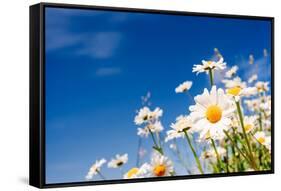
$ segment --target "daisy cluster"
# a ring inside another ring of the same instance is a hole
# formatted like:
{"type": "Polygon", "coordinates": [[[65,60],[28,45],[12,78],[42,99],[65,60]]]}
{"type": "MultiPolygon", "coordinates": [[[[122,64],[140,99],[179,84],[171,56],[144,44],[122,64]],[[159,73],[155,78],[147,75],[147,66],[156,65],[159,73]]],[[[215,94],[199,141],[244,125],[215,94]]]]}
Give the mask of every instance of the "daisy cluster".
{"type": "MultiPolygon", "coordinates": [[[[209,76],[210,86],[202,88],[202,93],[195,96],[191,96],[190,91],[194,82],[188,80],[178,85],[175,89],[175,93],[180,94],[187,95],[192,98],[192,105],[187,105],[187,112],[179,115],[171,124],[169,128],[165,129],[160,121],[163,116],[163,111],[160,107],[150,108],[151,104],[148,100],[152,94],[149,94],[141,99],[150,104],[145,105],[137,111],[134,122],[137,127],[137,134],[140,140],[144,140],[151,139],[151,152],[150,161],[146,161],[136,165],[123,174],[123,179],[152,177],[173,176],[177,175],[174,163],[178,163],[181,168],[185,169],[187,174],[227,173],[236,172],[269,170],[271,167],[271,98],[270,83],[266,81],[259,81],[258,74],[254,73],[245,81],[238,75],[239,67],[235,65],[228,67],[219,51],[215,49],[216,57],[210,60],[202,60],[202,64],[197,64],[193,66],[192,71],[197,74],[204,73],[209,76]],[[214,84],[217,72],[223,73],[223,78],[219,84],[214,84]],[[191,155],[187,156],[183,155],[181,151],[182,148],[188,149],[191,155]],[[176,154],[177,160],[171,160],[170,152],[176,154]],[[187,140],[180,142],[178,139],[187,140]]],[[[119,168],[128,162],[128,154],[122,155],[118,155],[108,163],[108,168],[119,168]]],[[[101,159],[93,164],[85,178],[92,179],[96,174],[101,176],[101,167],[107,160],[101,159]]],[[[249,58],[249,67],[252,67],[256,64],[252,54],[249,58]]],[[[145,153],[140,147],[138,153],[145,153]]]]}

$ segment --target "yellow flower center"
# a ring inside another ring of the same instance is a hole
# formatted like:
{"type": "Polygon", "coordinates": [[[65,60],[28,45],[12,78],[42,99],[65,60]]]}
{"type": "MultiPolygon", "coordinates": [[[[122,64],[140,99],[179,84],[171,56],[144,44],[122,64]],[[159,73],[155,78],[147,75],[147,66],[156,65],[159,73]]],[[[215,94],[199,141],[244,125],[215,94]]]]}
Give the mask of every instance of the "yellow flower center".
{"type": "Polygon", "coordinates": [[[138,170],[140,169],[137,168],[131,168],[127,173],[127,177],[130,178],[134,175],[137,174],[138,170]]]}
{"type": "Polygon", "coordinates": [[[209,66],[214,62],[211,61],[207,61],[207,63],[209,66]]]}
{"type": "Polygon", "coordinates": [[[262,89],[261,85],[260,87],[259,85],[257,88],[258,91],[261,91],[262,89]]]}
{"type": "Polygon", "coordinates": [[[166,167],[163,165],[159,165],[155,167],[153,171],[156,176],[164,176],[166,171],[166,167]]]}
{"type": "Polygon", "coordinates": [[[212,123],[215,123],[219,121],[221,119],[222,115],[222,111],[220,107],[216,105],[212,105],[208,107],[205,116],[206,114],[206,118],[212,123]]]}
{"type": "Polygon", "coordinates": [[[245,131],[248,132],[252,129],[252,125],[250,124],[245,124],[244,127],[245,127],[245,131]]]}
{"type": "Polygon", "coordinates": [[[239,95],[239,93],[240,93],[242,89],[238,86],[231,88],[227,90],[227,93],[232,95],[235,96],[239,95]]]}
{"type": "Polygon", "coordinates": [[[256,140],[258,140],[258,142],[262,144],[265,143],[265,138],[264,137],[260,137],[256,140]]]}

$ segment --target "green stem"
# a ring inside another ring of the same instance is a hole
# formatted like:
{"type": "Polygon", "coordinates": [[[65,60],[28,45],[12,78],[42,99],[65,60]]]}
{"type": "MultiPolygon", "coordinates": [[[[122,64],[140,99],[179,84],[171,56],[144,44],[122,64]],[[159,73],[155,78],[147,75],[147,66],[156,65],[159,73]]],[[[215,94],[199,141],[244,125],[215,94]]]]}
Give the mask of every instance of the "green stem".
{"type": "Polygon", "coordinates": [[[156,141],[156,140],[152,131],[148,128],[152,138],[154,145],[158,147],[156,141]]]}
{"type": "Polygon", "coordinates": [[[190,102],[190,103],[194,103],[194,99],[190,93],[189,92],[188,90],[187,93],[186,93],[190,102]]]}
{"type": "MultiPolygon", "coordinates": [[[[246,156],[236,144],[234,140],[231,138],[227,132],[227,131],[224,130],[224,132],[225,134],[232,143],[233,145],[237,150],[245,159],[249,164],[252,164],[250,159],[246,156]]],[[[256,170],[257,170],[256,166],[250,165],[256,170]]]]}
{"type": "Polygon", "coordinates": [[[228,174],[230,170],[229,167],[229,157],[228,150],[228,146],[225,146],[226,152],[225,162],[226,164],[226,171],[228,174]]]}
{"type": "Polygon", "coordinates": [[[248,139],[244,125],[244,121],[243,116],[240,105],[241,104],[237,101],[235,101],[239,117],[240,123],[242,128],[243,134],[244,135],[247,147],[248,147],[249,155],[253,168],[256,168],[256,166],[253,155],[252,151],[251,146],[248,139]]]}
{"type": "Polygon", "coordinates": [[[250,134],[255,141],[264,149],[267,151],[269,150],[265,147],[267,146],[265,146],[258,141],[253,134],[254,133],[250,133],[250,134]]]}
{"type": "Polygon", "coordinates": [[[263,130],[262,125],[262,114],[260,110],[259,115],[258,123],[259,121],[260,131],[262,131],[263,130]]]}
{"type": "Polygon", "coordinates": [[[152,147],[162,155],[165,154],[163,152],[163,148],[162,150],[161,146],[158,146],[156,140],[152,131],[148,128],[149,131],[151,135],[154,145],[154,147],[152,147]]]}
{"type": "Polygon", "coordinates": [[[214,85],[214,81],[212,69],[211,68],[207,69],[209,70],[209,74],[211,87],[214,85]]]}
{"type": "Polygon", "coordinates": [[[191,172],[188,168],[185,162],[179,149],[177,145],[176,147],[176,151],[175,152],[180,162],[183,166],[188,174],[191,174],[191,172]]]}
{"type": "MultiPolygon", "coordinates": [[[[235,140],[233,145],[232,143],[231,146],[231,148],[233,156],[233,163],[237,165],[233,165],[235,166],[233,167],[235,172],[238,171],[239,173],[239,165],[240,159],[239,161],[240,156],[238,151],[236,156],[236,150],[234,146],[234,144],[235,144],[236,145],[237,144],[237,140],[235,140]]],[[[232,128],[232,137],[236,138],[235,137],[235,132],[236,132],[233,126],[232,128]]],[[[229,141],[231,142],[231,140],[229,141]]]]}
{"type": "Polygon", "coordinates": [[[156,136],[158,141],[159,147],[162,147],[161,137],[160,137],[159,133],[156,133],[156,136]]]}
{"type": "Polygon", "coordinates": [[[201,174],[204,174],[200,161],[195,151],[193,146],[192,145],[191,141],[186,131],[184,131],[184,133],[190,148],[193,154],[197,164],[197,166],[201,174]]]}
{"type": "Polygon", "coordinates": [[[222,165],[220,164],[222,164],[219,153],[218,153],[215,143],[213,139],[211,139],[211,143],[213,147],[216,154],[217,162],[218,162],[218,166],[220,171],[222,170],[222,165]]]}
{"type": "MultiPolygon", "coordinates": [[[[260,126],[260,131],[262,131],[263,128],[262,128],[262,110],[260,108],[258,112],[258,115],[259,115],[259,119],[258,118],[259,126],[260,126]]],[[[263,96],[262,93],[259,93],[259,96],[261,100],[263,100],[263,96]]],[[[264,92],[265,93],[265,92],[264,92]]],[[[263,102],[263,101],[262,101],[263,102]]]]}
{"type": "Polygon", "coordinates": [[[231,146],[231,150],[233,157],[232,155],[233,161],[234,165],[235,164],[233,168],[234,168],[234,172],[236,172],[237,171],[239,167],[238,163],[235,149],[232,143],[231,146]]]}
{"type": "Polygon", "coordinates": [[[136,166],[139,167],[140,160],[140,156],[141,142],[142,140],[139,136],[137,151],[136,162],[136,166]]]}

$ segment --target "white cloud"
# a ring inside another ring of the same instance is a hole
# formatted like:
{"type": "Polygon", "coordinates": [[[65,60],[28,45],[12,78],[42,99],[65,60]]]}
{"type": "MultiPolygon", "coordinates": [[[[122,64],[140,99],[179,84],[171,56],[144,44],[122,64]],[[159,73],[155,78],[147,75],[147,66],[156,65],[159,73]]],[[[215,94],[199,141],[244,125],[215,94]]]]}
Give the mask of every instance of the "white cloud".
{"type": "Polygon", "coordinates": [[[120,45],[121,38],[122,36],[120,32],[112,31],[103,31],[93,26],[92,31],[79,31],[73,30],[74,25],[73,20],[78,18],[83,19],[93,19],[93,21],[102,19],[101,21],[105,23],[110,23],[110,25],[121,24],[128,20],[127,14],[111,14],[105,11],[92,11],[82,10],[84,11],[76,10],[60,9],[52,8],[47,11],[46,24],[46,50],[47,52],[62,50],[70,48],[71,54],[87,56],[100,59],[105,59],[113,56],[116,50],[120,45]]]}
{"type": "MultiPolygon", "coordinates": [[[[241,77],[243,81],[247,81],[253,74],[257,74],[259,80],[266,80],[270,79],[271,75],[271,71],[270,58],[269,56],[265,57],[260,57],[256,59],[255,60],[253,64],[249,64],[249,61],[243,57],[234,65],[237,65],[239,67],[238,72],[238,76],[240,76],[241,77]]],[[[231,68],[232,65],[229,65],[227,69],[225,69],[225,71],[221,73],[217,72],[215,74],[215,83],[217,84],[221,83],[221,81],[224,77],[224,72],[231,68]]]]}
{"type": "Polygon", "coordinates": [[[97,69],[95,74],[97,75],[95,76],[101,77],[108,76],[117,75],[121,73],[121,69],[117,67],[101,67],[103,68],[99,68],[97,69]]]}
{"type": "Polygon", "coordinates": [[[51,29],[53,30],[48,30],[46,34],[46,50],[49,51],[55,51],[59,49],[70,47],[78,44],[82,42],[83,40],[84,35],[72,34],[68,32],[62,30],[56,29],[51,29]]]}
{"type": "Polygon", "coordinates": [[[93,57],[102,59],[110,57],[114,54],[115,51],[119,46],[121,38],[121,34],[117,32],[100,32],[93,35],[83,43],[84,46],[76,53],[79,55],[85,55],[93,57]]]}
{"type": "Polygon", "coordinates": [[[87,33],[83,33],[79,34],[57,29],[47,31],[46,40],[46,50],[50,52],[51,51],[55,51],[69,48],[74,47],[73,52],[74,54],[79,55],[87,56],[95,58],[104,59],[108,58],[114,55],[115,52],[120,45],[121,38],[121,34],[118,32],[104,32],[90,33],[92,34],[87,33]]]}
{"type": "Polygon", "coordinates": [[[260,81],[261,80],[265,80],[271,77],[271,68],[270,61],[268,57],[260,57],[262,58],[258,58],[251,66],[249,63],[244,63],[245,65],[247,64],[248,66],[248,68],[245,72],[243,76],[246,80],[247,79],[254,74],[257,74],[260,81]]]}

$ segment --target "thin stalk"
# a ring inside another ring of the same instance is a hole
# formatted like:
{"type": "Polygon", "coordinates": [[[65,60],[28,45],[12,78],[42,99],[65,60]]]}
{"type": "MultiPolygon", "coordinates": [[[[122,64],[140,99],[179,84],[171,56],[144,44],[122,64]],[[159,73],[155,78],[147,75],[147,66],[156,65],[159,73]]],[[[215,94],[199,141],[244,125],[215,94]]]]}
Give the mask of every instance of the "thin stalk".
{"type": "MultiPolygon", "coordinates": [[[[265,147],[267,146],[265,146],[258,141],[253,134],[254,133],[250,133],[250,134],[255,141],[264,149],[267,151],[269,150],[265,147]]],[[[268,151],[269,155],[271,154],[269,153],[268,151]]]]}
{"type": "Polygon", "coordinates": [[[192,145],[191,141],[186,131],[184,131],[184,133],[190,148],[193,154],[197,164],[197,166],[201,174],[204,174],[200,161],[195,151],[193,146],[192,145]]]}
{"type": "Polygon", "coordinates": [[[159,133],[156,133],[156,137],[158,141],[159,147],[162,147],[162,143],[161,138],[159,133]]]}
{"type": "MultiPolygon", "coordinates": [[[[258,122],[259,122],[260,130],[261,132],[263,128],[262,127],[262,111],[260,108],[258,112],[259,117],[258,122]]],[[[262,100],[264,100],[262,99],[266,97],[261,94],[263,93],[259,93],[259,96],[261,100],[262,100]]],[[[265,96],[265,91],[264,94],[265,96]]],[[[263,102],[265,101],[263,101],[261,101],[263,102]]]]}
{"type": "Polygon", "coordinates": [[[226,172],[229,173],[229,159],[228,146],[225,146],[226,152],[225,163],[226,161],[226,172]]]}
{"type": "MultiPolygon", "coordinates": [[[[239,157],[240,159],[239,154],[239,152],[238,152],[236,157],[236,152],[234,147],[232,143],[231,145],[231,149],[233,156],[233,163],[237,165],[234,165],[234,170],[235,172],[239,170],[239,157]]],[[[232,129],[232,136],[235,137],[235,130],[233,126],[232,129]]],[[[235,144],[237,144],[236,141],[235,139],[235,144]]]]}
{"type": "Polygon", "coordinates": [[[162,155],[164,154],[162,149],[161,146],[158,146],[156,140],[152,131],[148,128],[152,138],[154,145],[154,147],[152,147],[162,155]]]}
{"type": "Polygon", "coordinates": [[[253,155],[252,151],[251,146],[248,139],[244,125],[244,121],[243,116],[240,105],[241,104],[237,101],[235,101],[239,117],[240,123],[242,128],[243,134],[245,138],[246,144],[248,148],[250,160],[251,160],[252,166],[256,168],[256,166],[253,155]]]}
{"type": "Polygon", "coordinates": [[[207,69],[209,70],[209,74],[211,87],[214,85],[214,81],[213,72],[211,68],[207,69]]]}
{"type": "Polygon", "coordinates": [[[186,93],[190,102],[190,103],[194,103],[194,99],[190,93],[189,92],[188,90],[186,93]]]}
{"type": "Polygon", "coordinates": [[[98,175],[104,180],[106,180],[106,179],[101,173],[98,169],[97,171],[98,175]]]}
{"type": "Polygon", "coordinates": [[[188,168],[185,162],[179,149],[176,143],[175,142],[176,146],[175,153],[177,156],[180,162],[183,166],[189,175],[190,173],[191,175],[191,172],[188,168]]]}
{"type": "Polygon", "coordinates": [[[137,168],[139,165],[140,160],[140,156],[141,142],[141,138],[139,137],[137,150],[136,163],[137,168]]]}
{"type": "Polygon", "coordinates": [[[256,166],[253,166],[250,159],[246,156],[236,144],[235,141],[231,138],[227,132],[227,131],[224,130],[224,132],[228,138],[232,143],[233,145],[237,150],[245,159],[249,164],[251,164],[252,167],[256,170],[257,170],[256,166]]]}
{"type": "Polygon", "coordinates": [[[148,128],[152,138],[154,145],[158,147],[156,140],[152,131],[148,128]]]}
{"type": "Polygon", "coordinates": [[[217,162],[218,162],[218,166],[220,171],[222,170],[222,165],[220,164],[222,164],[219,153],[218,153],[215,143],[213,139],[211,139],[211,141],[212,147],[213,147],[216,154],[217,162]]]}
{"type": "Polygon", "coordinates": [[[259,119],[258,119],[260,130],[261,132],[263,130],[262,123],[262,114],[260,110],[259,115],[259,119]]]}
{"type": "Polygon", "coordinates": [[[234,168],[234,172],[235,172],[239,169],[239,165],[237,159],[236,152],[234,147],[232,143],[231,146],[231,150],[233,157],[233,163],[235,164],[233,168],[234,168]]]}

